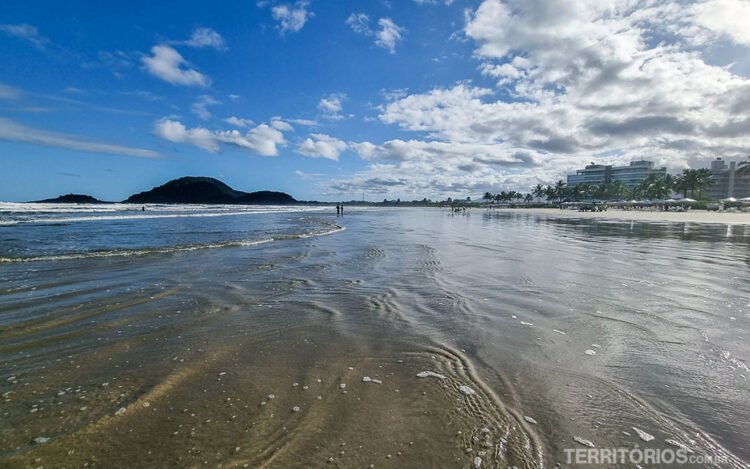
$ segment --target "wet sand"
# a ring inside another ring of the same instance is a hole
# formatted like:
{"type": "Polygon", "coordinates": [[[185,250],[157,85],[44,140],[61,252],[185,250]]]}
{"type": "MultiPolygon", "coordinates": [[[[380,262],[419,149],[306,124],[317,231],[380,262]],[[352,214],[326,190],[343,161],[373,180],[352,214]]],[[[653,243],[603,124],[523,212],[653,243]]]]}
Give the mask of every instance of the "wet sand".
{"type": "Polygon", "coordinates": [[[553,216],[587,219],[612,219],[629,221],[695,223],[734,224],[750,225],[750,213],[734,212],[723,212],[700,210],[691,210],[687,212],[673,212],[609,209],[605,212],[580,212],[576,210],[564,210],[549,208],[520,208],[518,209],[496,209],[492,211],[510,213],[517,212],[553,216]]]}
{"type": "Polygon", "coordinates": [[[554,467],[565,462],[564,450],[590,441],[598,447],[670,447],[670,439],[698,453],[728,458],[720,467],[744,467],[750,452],[746,439],[750,414],[747,334],[750,316],[746,226],[604,223],[518,212],[453,215],[437,209],[350,211],[344,218],[330,218],[347,229],[318,237],[280,238],[272,243],[132,255],[7,263],[0,266],[0,462],[3,467],[373,467],[554,467]],[[633,428],[655,437],[648,443],[633,428]]]}

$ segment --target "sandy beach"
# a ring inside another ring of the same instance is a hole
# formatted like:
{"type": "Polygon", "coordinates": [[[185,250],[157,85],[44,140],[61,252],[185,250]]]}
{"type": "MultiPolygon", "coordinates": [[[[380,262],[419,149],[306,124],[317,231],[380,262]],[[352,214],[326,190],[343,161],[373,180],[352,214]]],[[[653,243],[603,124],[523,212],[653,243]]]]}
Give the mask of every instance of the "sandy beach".
{"type": "Polygon", "coordinates": [[[518,208],[516,209],[498,209],[492,211],[499,212],[539,214],[537,215],[584,219],[609,219],[633,221],[662,222],[706,223],[717,224],[735,224],[746,225],[750,224],[750,213],[734,212],[718,212],[702,210],[693,210],[685,212],[643,211],[610,209],[605,212],[580,212],[576,210],[545,208],[518,208]]]}

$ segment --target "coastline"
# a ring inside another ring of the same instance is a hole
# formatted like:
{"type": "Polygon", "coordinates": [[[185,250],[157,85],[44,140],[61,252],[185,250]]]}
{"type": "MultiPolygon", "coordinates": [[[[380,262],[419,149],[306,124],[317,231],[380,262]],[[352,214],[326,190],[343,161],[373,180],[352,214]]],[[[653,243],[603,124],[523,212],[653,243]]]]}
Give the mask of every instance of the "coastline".
{"type": "Polygon", "coordinates": [[[626,221],[696,223],[750,225],[750,213],[736,212],[711,212],[704,210],[693,210],[686,212],[639,211],[635,210],[631,211],[611,209],[605,212],[580,212],[576,210],[545,208],[504,208],[502,209],[493,209],[493,212],[508,213],[520,213],[546,216],[585,219],[593,219],[626,221]]]}

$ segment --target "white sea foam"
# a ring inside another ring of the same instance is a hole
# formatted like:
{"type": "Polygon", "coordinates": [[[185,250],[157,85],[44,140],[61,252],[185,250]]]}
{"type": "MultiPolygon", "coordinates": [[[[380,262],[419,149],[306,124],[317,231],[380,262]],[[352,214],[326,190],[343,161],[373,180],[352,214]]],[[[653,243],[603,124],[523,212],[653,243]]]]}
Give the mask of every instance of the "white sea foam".
{"type": "Polygon", "coordinates": [[[238,247],[252,247],[276,241],[290,240],[315,237],[328,235],[344,231],[345,227],[338,226],[325,231],[300,234],[276,236],[272,238],[249,240],[237,240],[214,243],[135,249],[120,249],[101,251],[94,251],[54,255],[11,258],[0,257],[0,264],[7,263],[49,261],[56,261],[118,257],[138,256],[156,254],[166,254],[211,249],[238,247]]]}
{"type": "Polygon", "coordinates": [[[594,443],[589,440],[583,438],[578,436],[574,436],[573,440],[578,443],[584,446],[591,447],[589,448],[593,448],[595,447],[594,443]]]}
{"type": "Polygon", "coordinates": [[[665,442],[671,445],[685,450],[689,453],[693,453],[693,450],[691,449],[686,445],[674,439],[666,439],[665,442]]]}
{"type": "Polygon", "coordinates": [[[471,388],[470,387],[465,385],[461,385],[459,388],[459,390],[462,394],[467,395],[474,395],[475,393],[475,391],[471,388]]]}
{"type": "Polygon", "coordinates": [[[536,424],[538,423],[536,420],[529,416],[525,416],[523,417],[525,421],[532,424],[536,424]]]}
{"type": "Polygon", "coordinates": [[[561,335],[566,335],[566,332],[561,331],[556,329],[553,329],[553,332],[557,333],[561,335]]]}
{"type": "Polygon", "coordinates": [[[89,222],[90,221],[109,221],[155,219],[166,218],[193,218],[252,215],[282,213],[316,212],[325,211],[328,207],[288,206],[261,206],[213,205],[158,205],[145,204],[145,211],[141,210],[142,205],[138,204],[44,204],[6,203],[0,202],[0,226],[32,223],[37,224],[89,222]]]}
{"type": "Polygon", "coordinates": [[[648,442],[656,438],[652,435],[636,427],[632,427],[632,428],[643,441],[648,442]]]}
{"type": "Polygon", "coordinates": [[[591,356],[592,356],[596,355],[596,351],[595,351],[591,349],[588,349],[584,351],[584,354],[591,356]]]}
{"type": "Polygon", "coordinates": [[[425,378],[432,377],[440,379],[445,379],[447,378],[443,375],[430,371],[423,371],[416,374],[416,376],[420,378],[425,378]]]}

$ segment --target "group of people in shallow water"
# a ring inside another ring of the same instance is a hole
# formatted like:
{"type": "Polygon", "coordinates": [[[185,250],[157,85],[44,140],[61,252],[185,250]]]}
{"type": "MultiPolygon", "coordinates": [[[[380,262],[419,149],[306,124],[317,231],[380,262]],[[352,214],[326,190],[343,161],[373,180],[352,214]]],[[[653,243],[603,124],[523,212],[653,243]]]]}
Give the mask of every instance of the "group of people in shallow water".
{"type": "Polygon", "coordinates": [[[343,215],[344,209],[344,208],[343,204],[339,205],[339,204],[336,205],[337,215],[343,215]]]}

